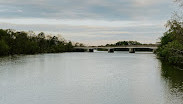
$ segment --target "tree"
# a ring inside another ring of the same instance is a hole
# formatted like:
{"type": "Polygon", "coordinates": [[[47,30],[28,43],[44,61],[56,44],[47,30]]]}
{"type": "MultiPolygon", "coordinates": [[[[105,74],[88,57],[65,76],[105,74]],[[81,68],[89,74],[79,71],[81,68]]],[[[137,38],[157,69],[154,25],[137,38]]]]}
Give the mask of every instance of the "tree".
{"type": "Polygon", "coordinates": [[[0,55],[5,55],[9,54],[9,47],[4,40],[0,40],[0,55]]]}
{"type": "Polygon", "coordinates": [[[37,35],[34,32],[30,31],[29,32],[19,31],[18,32],[14,30],[8,29],[6,30],[0,29],[0,56],[5,55],[12,54],[33,54],[37,53],[56,52],[69,52],[73,51],[73,47],[72,42],[66,42],[61,36],[57,37],[58,36],[53,36],[53,37],[50,35],[46,37],[44,33],[42,32],[37,35]]]}
{"type": "MultiPolygon", "coordinates": [[[[167,22],[166,27],[169,29],[163,34],[165,35],[161,37],[161,43],[157,50],[157,54],[159,57],[164,59],[173,64],[183,64],[183,20],[182,22],[183,17],[180,14],[176,13],[175,13],[173,17],[167,22]]],[[[176,0],[176,2],[183,3],[183,1],[181,0],[176,0]]]]}

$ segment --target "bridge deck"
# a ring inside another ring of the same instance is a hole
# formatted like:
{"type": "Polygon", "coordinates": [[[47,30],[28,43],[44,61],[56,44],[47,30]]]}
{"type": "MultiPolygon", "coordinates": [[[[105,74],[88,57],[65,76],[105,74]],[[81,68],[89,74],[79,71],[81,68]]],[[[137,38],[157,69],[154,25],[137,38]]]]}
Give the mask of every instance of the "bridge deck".
{"type": "Polygon", "coordinates": [[[102,49],[100,48],[105,49],[110,49],[123,48],[144,48],[157,49],[157,46],[159,45],[128,45],[124,46],[117,46],[111,47],[113,46],[109,47],[96,47],[98,46],[94,47],[89,46],[91,47],[73,47],[76,49],[100,49],[98,48],[102,49]]]}

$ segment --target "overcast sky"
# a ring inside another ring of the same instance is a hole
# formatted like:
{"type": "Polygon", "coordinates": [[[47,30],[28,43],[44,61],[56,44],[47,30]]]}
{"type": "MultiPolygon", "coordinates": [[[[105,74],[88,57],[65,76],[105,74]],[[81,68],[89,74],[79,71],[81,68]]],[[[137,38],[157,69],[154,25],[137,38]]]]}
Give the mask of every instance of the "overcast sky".
{"type": "Polygon", "coordinates": [[[7,29],[25,30],[26,31],[32,30],[36,32],[42,31],[50,34],[61,34],[65,39],[77,42],[82,42],[88,45],[98,45],[108,43],[113,43],[120,40],[136,40],[140,42],[147,43],[155,43],[158,39],[166,31],[164,26],[166,22],[170,18],[172,14],[175,10],[176,4],[171,0],[0,0],[0,28],[7,29]]]}

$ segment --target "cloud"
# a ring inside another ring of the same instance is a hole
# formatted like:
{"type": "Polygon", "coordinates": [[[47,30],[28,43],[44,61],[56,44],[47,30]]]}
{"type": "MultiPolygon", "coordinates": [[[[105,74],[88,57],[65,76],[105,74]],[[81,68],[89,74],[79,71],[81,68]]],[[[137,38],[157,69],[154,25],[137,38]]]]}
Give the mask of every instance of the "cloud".
{"type": "MultiPolygon", "coordinates": [[[[0,16],[6,18],[21,18],[30,17],[39,18],[70,19],[90,19],[111,20],[126,20],[130,19],[132,20],[137,19],[135,20],[144,19],[150,19],[154,20],[154,18],[162,17],[171,12],[168,11],[172,8],[166,5],[170,5],[171,1],[159,0],[92,0],[88,1],[84,0],[31,0],[27,1],[23,0],[0,0],[0,5],[1,9],[9,9],[13,8],[16,10],[22,10],[24,11],[18,14],[10,14],[5,12],[4,10],[4,14],[0,16]]],[[[164,18],[160,18],[158,19],[162,19],[164,18]]]]}
{"type": "Polygon", "coordinates": [[[145,43],[149,42],[150,43],[154,43],[158,41],[157,39],[163,34],[162,28],[164,27],[159,25],[161,24],[153,25],[143,25],[145,26],[140,25],[128,26],[125,24],[125,26],[121,25],[115,26],[102,25],[98,26],[92,25],[78,25],[58,24],[57,25],[51,24],[46,24],[48,25],[40,24],[14,24],[4,23],[0,25],[0,28],[9,29],[21,30],[25,30],[27,31],[32,30],[36,32],[37,33],[43,31],[49,34],[55,35],[60,34],[65,38],[68,40],[71,40],[77,42],[82,42],[86,44],[94,45],[99,44],[107,44],[105,43],[109,41],[111,42],[115,42],[119,40],[136,40],[145,43]],[[103,42],[102,43],[99,41],[103,40],[103,42]]]}
{"type": "Polygon", "coordinates": [[[165,3],[167,3],[166,0],[133,0],[134,4],[137,6],[151,6],[160,4],[165,3]]]}
{"type": "Polygon", "coordinates": [[[138,21],[114,21],[98,20],[94,20],[86,19],[80,20],[64,19],[49,19],[33,18],[29,18],[13,19],[8,19],[0,18],[0,22],[16,24],[37,24],[56,25],[64,24],[66,25],[81,26],[79,25],[84,26],[101,26],[116,27],[120,27],[118,26],[125,27],[142,26],[151,26],[159,24],[162,24],[162,22],[165,22],[160,20],[156,21],[142,21],[144,20],[138,21]]]}
{"type": "Polygon", "coordinates": [[[0,27],[5,29],[9,28],[19,30],[33,30],[37,32],[44,31],[48,33],[56,34],[60,33],[67,39],[74,41],[85,42],[87,45],[89,42],[93,42],[89,44],[99,44],[102,40],[102,45],[106,42],[114,42],[120,40],[136,40],[142,42],[148,42],[155,43],[162,34],[164,30],[164,25],[166,21],[171,17],[171,13],[174,9],[174,5],[173,5],[171,0],[27,0],[0,0],[0,27]]]}

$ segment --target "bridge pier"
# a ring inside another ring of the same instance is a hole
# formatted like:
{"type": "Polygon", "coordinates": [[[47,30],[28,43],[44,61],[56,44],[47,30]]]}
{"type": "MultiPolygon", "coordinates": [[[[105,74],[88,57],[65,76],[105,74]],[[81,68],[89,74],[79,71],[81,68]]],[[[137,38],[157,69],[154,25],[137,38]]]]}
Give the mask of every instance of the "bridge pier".
{"type": "Polygon", "coordinates": [[[158,46],[157,44],[152,44],[154,45],[131,45],[117,46],[105,47],[107,46],[99,46],[101,47],[98,46],[94,47],[94,46],[80,47],[73,47],[77,50],[81,50],[79,49],[87,50],[89,52],[94,52],[94,49],[108,50],[109,53],[114,52],[114,48],[115,50],[120,49],[128,49],[129,51],[129,53],[135,53],[135,51],[141,50],[139,51],[143,50],[142,51],[145,49],[150,49],[148,51],[152,50],[150,51],[157,51],[155,50],[159,47],[158,46]]]}
{"type": "Polygon", "coordinates": [[[114,53],[114,49],[108,49],[108,53],[114,53]]]}
{"type": "Polygon", "coordinates": [[[94,52],[94,49],[88,49],[88,52],[94,52]]]}
{"type": "Polygon", "coordinates": [[[129,53],[135,53],[135,49],[133,48],[129,48],[129,53]]]}
{"type": "Polygon", "coordinates": [[[156,49],[153,49],[153,53],[156,53],[156,49]]]}

